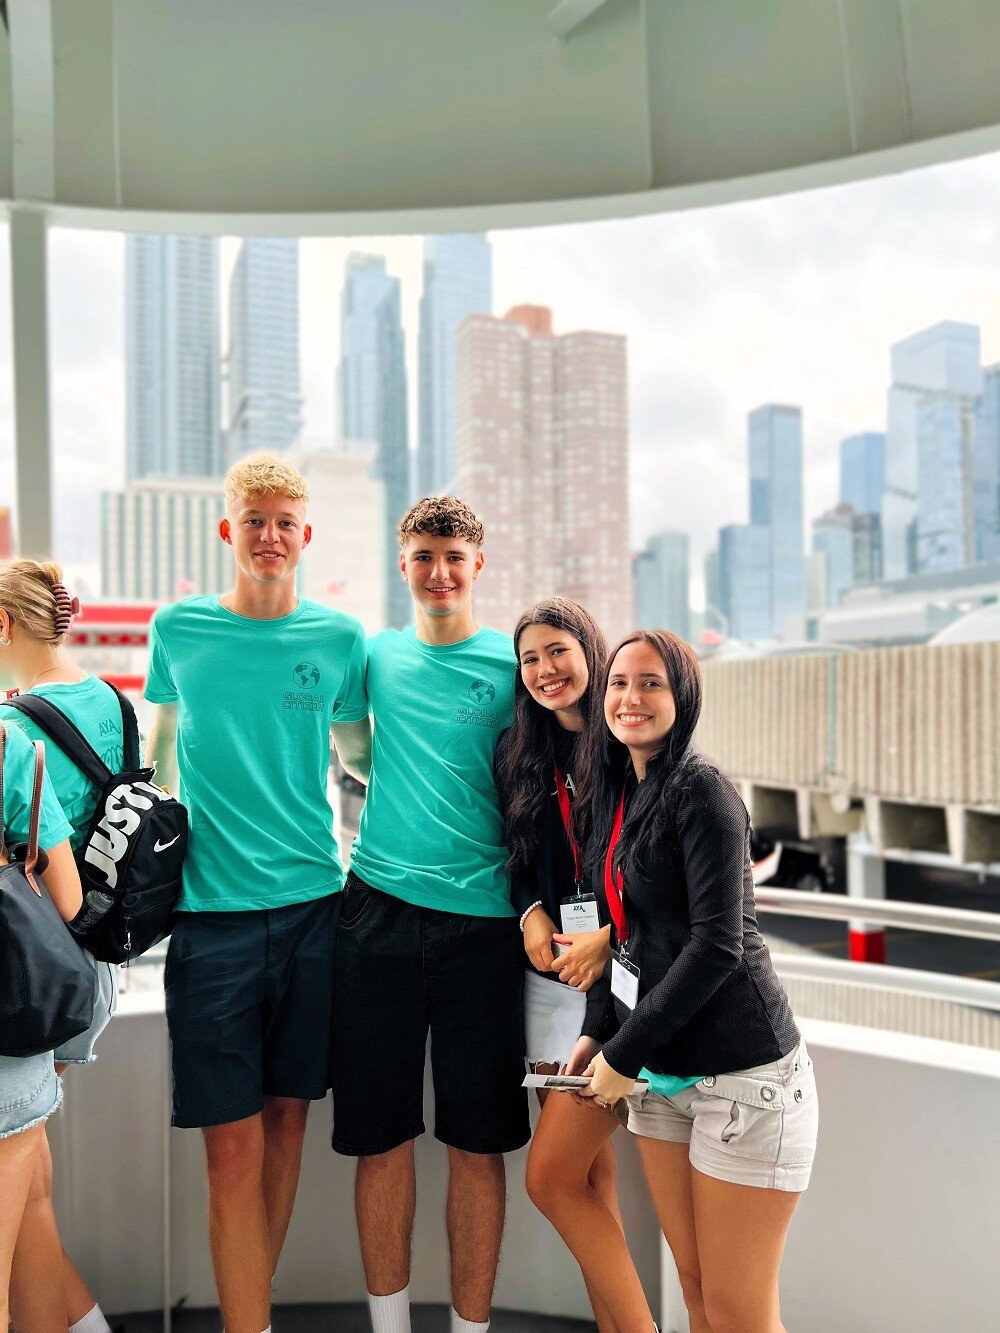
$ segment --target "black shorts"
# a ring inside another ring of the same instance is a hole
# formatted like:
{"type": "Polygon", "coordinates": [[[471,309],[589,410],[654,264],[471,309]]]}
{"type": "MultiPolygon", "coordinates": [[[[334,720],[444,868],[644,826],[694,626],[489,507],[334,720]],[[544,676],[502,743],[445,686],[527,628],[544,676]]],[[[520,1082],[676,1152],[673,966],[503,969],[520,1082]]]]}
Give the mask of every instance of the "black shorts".
{"type": "Polygon", "coordinates": [[[516,918],[476,917],[419,907],[368,886],[352,873],[345,884],[335,966],[335,1021],[333,1037],[334,1150],[345,1155],[380,1155],[423,1133],[424,1068],[429,1031],[435,1103],[435,1136],[447,1145],[472,1153],[501,1154],[524,1146],[530,1135],[527,1098],[521,1084],[524,1075],[523,946],[516,918]]]}
{"type": "Polygon", "coordinates": [[[268,910],[179,913],[171,937],[165,971],[166,1009],[171,1046],[173,1093],[172,1125],[189,1128],[231,1123],[261,1112],[265,1095],[320,1100],[329,1088],[329,1047],[332,1011],[332,968],[341,895],[337,893],[311,901],[268,910]]]}

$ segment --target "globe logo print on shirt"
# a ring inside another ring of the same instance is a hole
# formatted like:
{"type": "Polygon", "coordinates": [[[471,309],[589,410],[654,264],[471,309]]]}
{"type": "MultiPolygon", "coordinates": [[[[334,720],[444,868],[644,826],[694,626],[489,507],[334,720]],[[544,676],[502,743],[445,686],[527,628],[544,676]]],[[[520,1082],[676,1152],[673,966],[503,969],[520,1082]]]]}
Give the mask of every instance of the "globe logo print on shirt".
{"type": "Polygon", "coordinates": [[[302,662],[295,667],[292,674],[296,683],[303,689],[315,688],[318,684],[320,679],[320,672],[314,664],[307,662],[302,662]]]}
{"type": "Polygon", "coordinates": [[[494,702],[496,695],[495,687],[491,683],[481,680],[477,680],[472,683],[469,691],[471,699],[481,707],[486,707],[494,702]]]}

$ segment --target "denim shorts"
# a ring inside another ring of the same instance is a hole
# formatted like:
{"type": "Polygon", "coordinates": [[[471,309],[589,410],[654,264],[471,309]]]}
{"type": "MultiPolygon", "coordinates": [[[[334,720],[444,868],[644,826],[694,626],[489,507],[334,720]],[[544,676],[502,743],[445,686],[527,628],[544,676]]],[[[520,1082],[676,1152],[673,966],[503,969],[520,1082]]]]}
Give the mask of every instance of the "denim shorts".
{"type": "Polygon", "coordinates": [[[813,1064],[803,1043],[776,1062],[732,1073],[706,1077],[668,1098],[648,1090],[628,1096],[628,1129],[637,1136],[689,1144],[690,1164],[704,1174],[729,1183],[801,1193],[808,1185],[817,1141],[818,1105],[813,1064]]]}
{"type": "Polygon", "coordinates": [[[66,1042],[54,1051],[53,1057],[56,1064],[90,1064],[98,1058],[94,1053],[95,1043],[107,1025],[117,1006],[118,988],[118,969],[106,962],[99,962],[86,954],[98,974],[98,992],[92,1021],[87,1030],[66,1042]]]}
{"type": "Polygon", "coordinates": [[[60,1106],[62,1099],[62,1084],[55,1072],[52,1052],[24,1057],[0,1056],[0,1139],[19,1133],[45,1121],[60,1106]]]}

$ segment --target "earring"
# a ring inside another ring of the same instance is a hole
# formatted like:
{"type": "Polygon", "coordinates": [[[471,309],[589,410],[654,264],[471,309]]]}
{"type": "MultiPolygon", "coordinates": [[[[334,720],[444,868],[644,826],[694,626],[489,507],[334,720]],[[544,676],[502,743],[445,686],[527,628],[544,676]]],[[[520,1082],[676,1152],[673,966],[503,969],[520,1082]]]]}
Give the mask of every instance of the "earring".
{"type": "Polygon", "coordinates": [[[9,637],[4,636],[0,634],[0,647],[6,647],[10,646],[10,641],[9,637]]]}

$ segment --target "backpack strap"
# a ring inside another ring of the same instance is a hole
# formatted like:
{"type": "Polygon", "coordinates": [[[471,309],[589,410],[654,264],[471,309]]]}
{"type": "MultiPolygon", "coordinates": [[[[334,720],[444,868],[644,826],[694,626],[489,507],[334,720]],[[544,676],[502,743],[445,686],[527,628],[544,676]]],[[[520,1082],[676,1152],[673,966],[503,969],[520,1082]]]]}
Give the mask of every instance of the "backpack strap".
{"type": "Polygon", "coordinates": [[[129,773],[138,772],[141,767],[140,742],[137,716],[131,702],[111,681],[105,681],[115,693],[118,699],[122,718],[123,752],[123,771],[129,773]]]}
{"type": "Polygon", "coordinates": [[[113,775],[72,721],[46,699],[38,695],[28,693],[15,696],[7,701],[7,706],[14,708],[28,716],[43,732],[90,781],[102,789],[113,775]]]}
{"type": "Polygon", "coordinates": [[[33,876],[39,857],[39,832],[41,803],[45,768],[44,744],[37,740],[32,743],[34,754],[34,768],[27,850],[24,866],[25,873],[34,886],[33,876]]]}
{"type": "Polygon", "coordinates": [[[3,789],[4,785],[3,776],[6,742],[6,726],[0,721],[0,862],[7,863],[6,844],[6,834],[3,809],[3,789]]]}

